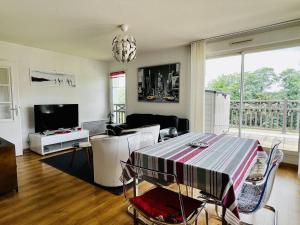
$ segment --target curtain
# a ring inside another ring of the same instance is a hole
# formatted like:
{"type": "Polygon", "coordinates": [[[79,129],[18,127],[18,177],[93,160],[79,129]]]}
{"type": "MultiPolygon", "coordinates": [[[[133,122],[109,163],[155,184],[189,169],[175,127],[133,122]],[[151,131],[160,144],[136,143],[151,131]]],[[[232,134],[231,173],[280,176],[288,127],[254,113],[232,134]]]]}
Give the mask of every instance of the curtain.
{"type": "Polygon", "coordinates": [[[205,69],[206,49],[206,45],[205,40],[201,40],[203,41],[199,41],[191,43],[191,80],[190,99],[191,97],[190,104],[190,128],[192,132],[204,132],[205,130],[204,118],[205,114],[205,69]]]}
{"type": "Polygon", "coordinates": [[[123,76],[125,76],[125,71],[118,71],[114,72],[111,72],[110,74],[110,78],[115,78],[123,76]]]}

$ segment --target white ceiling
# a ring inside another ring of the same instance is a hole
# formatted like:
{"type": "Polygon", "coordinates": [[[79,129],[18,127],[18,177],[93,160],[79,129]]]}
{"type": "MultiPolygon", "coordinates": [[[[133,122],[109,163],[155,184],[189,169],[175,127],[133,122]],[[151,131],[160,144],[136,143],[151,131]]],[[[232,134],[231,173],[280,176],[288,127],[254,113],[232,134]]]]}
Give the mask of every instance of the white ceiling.
{"type": "Polygon", "coordinates": [[[136,37],[138,48],[138,54],[144,52],[184,45],[194,40],[267,25],[300,17],[300,0],[147,0],[29,0],[0,0],[0,40],[22,44],[95,59],[106,60],[111,60],[111,42],[113,38],[119,31],[117,25],[127,22],[130,26],[129,31],[136,37]]]}

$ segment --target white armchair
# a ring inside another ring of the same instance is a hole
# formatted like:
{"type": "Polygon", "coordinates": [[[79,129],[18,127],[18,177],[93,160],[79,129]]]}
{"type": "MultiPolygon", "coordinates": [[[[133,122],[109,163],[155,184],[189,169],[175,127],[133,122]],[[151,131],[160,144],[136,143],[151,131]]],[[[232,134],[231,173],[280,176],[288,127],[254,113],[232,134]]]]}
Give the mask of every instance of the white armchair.
{"type": "Polygon", "coordinates": [[[126,130],[126,132],[133,131],[137,133],[118,136],[110,136],[104,135],[92,137],[90,141],[92,146],[93,154],[94,178],[94,182],[100,185],[110,187],[115,187],[124,185],[119,179],[121,175],[122,171],[120,161],[127,161],[131,152],[138,149],[157,143],[158,139],[160,126],[156,124],[156,126],[147,127],[138,129],[126,130]]]}
{"type": "Polygon", "coordinates": [[[140,138],[141,134],[138,132],[133,134],[118,136],[108,136],[100,138],[95,138],[91,139],[91,141],[93,152],[94,179],[94,182],[103,186],[111,187],[122,186],[122,182],[119,180],[122,170],[120,163],[120,160],[125,161],[129,158],[128,139],[130,137],[134,137],[133,139],[136,143],[134,146],[138,149],[140,145],[140,138]]]}

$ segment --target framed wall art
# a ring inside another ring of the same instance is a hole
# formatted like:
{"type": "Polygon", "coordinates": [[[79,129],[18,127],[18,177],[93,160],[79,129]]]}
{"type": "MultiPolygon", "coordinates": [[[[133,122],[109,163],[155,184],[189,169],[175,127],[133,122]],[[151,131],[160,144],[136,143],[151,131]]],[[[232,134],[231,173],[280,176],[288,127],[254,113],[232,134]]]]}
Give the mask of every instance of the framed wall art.
{"type": "Polygon", "coordinates": [[[179,103],[180,79],[180,63],[172,63],[174,64],[169,64],[153,66],[144,67],[138,68],[138,101],[148,102],[169,103],[179,103]]]}
{"type": "Polygon", "coordinates": [[[68,74],[53,72],[47,72],[36,70],[30,70],[30,77],[31,85],[36,86],[34,85],[51,86],[70,87],[76,87],[76,83],[75,76],[76,75],[68,74]]]}

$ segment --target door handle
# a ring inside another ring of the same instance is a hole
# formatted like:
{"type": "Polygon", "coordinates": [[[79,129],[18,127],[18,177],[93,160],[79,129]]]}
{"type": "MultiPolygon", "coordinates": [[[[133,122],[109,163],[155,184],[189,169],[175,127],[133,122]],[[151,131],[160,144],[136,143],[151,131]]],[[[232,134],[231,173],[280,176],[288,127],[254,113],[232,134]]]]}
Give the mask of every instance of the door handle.
{"type": "Polygon", "coordinates": [[[19,106],[17,105],[16,104],[14,108],[11,108],[8,110],[15,111],[16,115],[17,116],[18,116],[19,106]]]}

